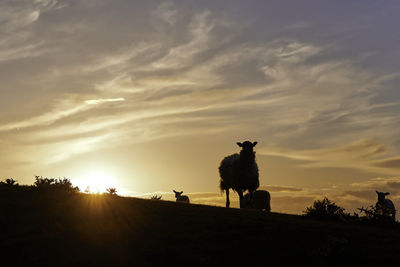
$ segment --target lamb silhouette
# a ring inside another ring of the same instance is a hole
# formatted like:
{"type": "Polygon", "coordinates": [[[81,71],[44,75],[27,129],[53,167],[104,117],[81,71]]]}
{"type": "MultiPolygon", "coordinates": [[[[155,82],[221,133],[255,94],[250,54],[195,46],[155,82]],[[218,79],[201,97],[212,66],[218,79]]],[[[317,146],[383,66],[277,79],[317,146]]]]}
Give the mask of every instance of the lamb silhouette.
{"type": "Polygon", "coordinates": [[[247,190],[252,194],[259,186],[259,176],[258,167],[255,158],[255,153],[253,149],[257,144],[257,142],[244,141],[243,143],[237,142],[237,145],[242,148],[239,155],[236,153],[226,157],[222,160],[219,167],[220,181],[220,189],[226,192],[226,207],[230,207],[229,194],[229,188],[237,192],[239,196],[240,206],[242,209],[243,205],[243,192],[247,190]]]}
{"type": "Polygon", "coordinates": [[[385,193],[377,191],[376,192],[378,196],[378,200],[376,204],[376,209],[381,215],[390,216],[395,220],[395,216],[396,212],[395,207],[392,201],[388,199],[384,198],[391,193],[387,192],[385,193]]]}
{"type": "Polygon", "coordinates": [[[190,201],[189,202],[189,197],[185,195],[182,195],[183,191],[179,192],[176,192],[178,191],[173,190],[174,194],[175,192],[176,202],[184,202],[189,203],[190,201]]]}
{"type": "Polygon", "coordinates": [[[257,190],[253,192],[253,196],[252,198],[250,193],[247,193],[244,197],[243,207],[249,209],[265,210],[266,212],[270,212],[271,208],[270,203],[271,197],[269,192],[265,190],[257,190]]]}

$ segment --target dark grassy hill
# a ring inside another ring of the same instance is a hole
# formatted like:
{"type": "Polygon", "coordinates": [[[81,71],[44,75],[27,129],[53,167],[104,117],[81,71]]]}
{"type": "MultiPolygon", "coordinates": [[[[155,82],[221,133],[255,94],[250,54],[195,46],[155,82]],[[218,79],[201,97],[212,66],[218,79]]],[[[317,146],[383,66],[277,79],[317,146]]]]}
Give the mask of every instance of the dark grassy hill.
{"type": "Polygon", "coordinates": [[[0,252],[2,261],[29,265],[74,266],[92,265],[101,266],[116,266],[120,265],[137,266],[154,265],[159,266],[176,264],[194,266],[208,266],[258,262],[264,262],[263,266],[273,262],[290,263],[338,263],[343,264],[349,261],[372,263],[393,260],[397,261],[400,254],[400,231],[395,228],[360,225],[340,222],[316,221],[300,216],[273,213],[267,214],[257,211],[233,209],[131,198],[50,192],[45,193],[26,188],[15,190],[0,190],[0,252]]]}

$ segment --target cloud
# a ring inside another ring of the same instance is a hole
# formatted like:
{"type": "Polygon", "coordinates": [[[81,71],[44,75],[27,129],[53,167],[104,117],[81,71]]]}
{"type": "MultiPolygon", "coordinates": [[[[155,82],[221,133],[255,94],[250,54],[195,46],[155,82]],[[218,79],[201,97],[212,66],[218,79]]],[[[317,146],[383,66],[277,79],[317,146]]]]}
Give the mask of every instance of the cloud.
{"type": "Polygon", "coordinates": [[[86,100],[85,103],[91,105],[95,105],[108,102],[118,102],[125,101],[125,99],[123,98],[111,98],[109,99],[100,99],[86,100]]]}
{"type": "Polygon", "coordinates": [[[396,169],[400,169],[400,158],[392,158],[388,159],[380,160],[374,163],[374,165],[380,167],[385,168],[396,169]]]}
{"type": "Polygon", "coordinates": [[[0,49],[0,62],[3,61],[9,61],[24,58],[36,57],[45,53],[49,51],[48,50],[42,49],[42,43],[38,43],[34,44],[24,45],[21,46],[13,47],[2,49],[0,49]]]}
{"type": "Polygon", "coordinates": [[[375,190],[383,191],[384,190],[397,190],[399,187],[400,181],[400,177],[380,177],[376,178],[370,179],[366,181],[350,183],[352,187],[357,188],[375,190]]]}
{"type": "Polygon", "coordinates": [[[258,150],[258,154],[283,157],[303,161],[300,166],[311,168],[331,167],[340,168],[350,168],[361,169],[365,171],[378,172],[393,174],[393,169],[398,169],[399,160],[396,158],[391,158],[379,159],[388,155],[388,146],[375,140],[363,139],[365,140],[359,140],[352,143],[323,149],[299,150],[276,148],[262,148],[258,150]]]}
{"type": "Polygon", "coordinates": [[[156,19],[160,19],[163,22],[165,22],[169,24],[170,25],[174,25],[177,19],[176,17],[178,12],[173,2],[165,2],[161,4],[155,9],[155,10],[151,12],[152,16],[156,19]]]}
{"type": "Polygon", "coordinates": [[[143,66],[134,66],[142,62],[142,57],[146,57],[145,58],[157,53],[161,48],[161,44],[157,42],[153,43],[143,41],[139,42],[135,42],[116,51],[111,52],[105,55],[102,55],[94,59],[94,62],[89,62],[82,66],[82,67],[74,71],[81,72],[81,71],[88,72],[93,72],[105,70],[118,74],[116,78],[124,77],[128,74],[124,73],[126,69],[131,69],[135,67],[139,67],[143,68],[143,66]]]}
{"type": "Polygon", "coordinates": [[[184,44],[171,48],[166,56],[153,63],[154,68],[181,68],[193,63],[194,58],[193,57],[201,52],[211,48],[213,44],[212,41],[211,32],[215,25],[213,21],[210,17],[210,11],[205,11],[194,15],[192,20],[188,27],[189,32],[191,37],[190,41],[184,44]]]}
{"type": "Polygon", "coordinates": [[[23,0],[21,1],[4,1],[0,3],[0,15],[2,18],[2,24],[0,28],[3,31],[7,33],[24,28],[34,23],[39,20],[41,13],[45,13],[50,11],[59,9],[68,6],[64,1],[51,0],[35,1],[23,0]]]}
{"type": "Polygon", "coordinates": [[[338,162],[346,161],[351,160],[358,160],[369,159],[380,156],[386,152],[386,146],[376,141],[372,140],[360,140],[355,142],[337,147],[328,148],[324,149],[304,150],[297,150],[269,148],[263,148],[257,152],[261,154],[286,157],[301,160],[315,161],[338,162]]]}
{"type": "Polygon", "coordinates": [[[286,186],[268,185],[264,186],[260,186],[259,190],[266,190],[270,192],[298,192],[304,190],[301,188],[292,187],[286,186]]]}
{"type": "Polygon", "coordinates": [[[87,111],[97,105],[112,102],[120,102],[126,100],[123,98],[112,98],[110,99],[99,99],[87,100],[83,103],[76,103],[72,100],[66,100],[56,103],[54,110],[51,111],[38,116],[17,122],[8,123],[0,126],[0,132],[4,131],[19,130],[30,127],[32,127],[52,124],[59,120],[64,119],[70,116],[75,115],[81,112],[87,111]]]}
{"type": "MultiPolygon", "coordinates": [[[[133,105],[104,109],[96,114],[90,121],[100,125],[95,118],[119,122],[127,127],[136,119],[147,118],[143,126],[147,131],[168,132],[168,124],[181,129],[187,126],[187,135],[200,130],[200,127],[226,129],[232,129],[239,134],[244,134],[243,129],[248,129],[258,135],[268,136],[272,141],[262,140],[262,143],[294,143],[298,137],[308,133],[311,137],[328,123],[339,125],[344,122],[355,125],[347,108],[334,108],[337,104],[348,100],[355,94],[354,104],[351,100],[348,105],[366,108],[369,95],[357,95],[366,83],[375,86],[375,78],[368,78],[369,74],[356,68],[348,61],[339,59],[331,60],[316,59],[329,51],[329,47],[301,41],[290,38],[280,38],[259,43],[240,40],[241,30],[233,21],[221,21],[210,9],[192,11],[187,17],[189,22],[181,27],[181,36],[168,43],[154,37],[138,42],[115,43],[116,49],[94,53],[85,59],[85,63],[76,68],[69,80],[82,80],[82,86],[99,99],[88,100],[90,104],[104,103],[110,94],[120,93],[118,97],[131,100],[133,105]],[[105,112],[117,113],[123,120],[104,116],[105,112]],[[163,123],[156,123],[162,115],[170,117],[163,123]],[[201,119],[202,124],[191,123],[201,119]],[[329,90],[330,86],[334,86],[336,90],[329,90]],[[349,76],[358,77],[351,80],[349,76]],[[227,34],[221,35],[224,30],[227,34]],[[169,111],[178,108],[175,112],[169,111]]],[[[68,77],[72,71],[66,65],[67,71],[60,70],[58,75],[48,76],[45,80],[54,79],[53,85],[59,85],[61,76],[68,77]]],[[[170,10],[179,10],[172,3],[159,6],[160,10],[170,10]]],[[[56,118],[40,118],[43,124],[60,120],[56,118]]],[[[331,154],[339,155],[333,151],[321,151],[331,154]]],[[[333,133],[334,129],[327,139],[335,138],[333,133]]],[[[183,19],[176,15],[175,20],[183,19]]],[[[58,97],[66,97],[60,93],[58,97]]]]}
{"type": "Polygon", "coordinates": [[[7,131],[23,129],[24,128],[38,126],[51,124],[58,120],[68,116],[70,116],[88,109],[87,105],[79,105],[77,106],[63,110],[53,111],[40,115],[36,117],[30,118],[22,121],[9,123],[4,125],[0,126],[0,131],[7,131]]]}
{"type": "Polygon", "coordinates": [[[39,39],[41,38],[36,39],[35,33],[31,29],[32,26],[39,21],[42,14],[65,7],[66,3],[60,3],[56,0],[42,1],[30,1],[25,0],[21,1],[2,1],[0,4],[0,16],[2,20],[0,24],[0,33],[3,37],[0,41],[0,63],[3,61],[11,61],[24,58],[30,58],[39,56],[49,52],[52,49],[46,49],[45,46],[46,41],[39,39]]]}

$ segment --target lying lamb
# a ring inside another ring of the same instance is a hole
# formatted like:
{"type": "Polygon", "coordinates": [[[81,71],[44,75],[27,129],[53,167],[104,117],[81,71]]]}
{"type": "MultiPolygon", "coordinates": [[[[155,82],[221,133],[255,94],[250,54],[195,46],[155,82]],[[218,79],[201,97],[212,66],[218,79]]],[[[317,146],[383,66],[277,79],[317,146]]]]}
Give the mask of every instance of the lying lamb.
{"type": "Polygon", "coordinates": [[[244,197],[244,208],[251,209],[266,210],[264,211],[270,212],[271,209],[270,204],[271,197],[269,192],[264,190],[257,190],[253,192],[253,196],[252,197],[250,193],[247,193],[244,197]]]}

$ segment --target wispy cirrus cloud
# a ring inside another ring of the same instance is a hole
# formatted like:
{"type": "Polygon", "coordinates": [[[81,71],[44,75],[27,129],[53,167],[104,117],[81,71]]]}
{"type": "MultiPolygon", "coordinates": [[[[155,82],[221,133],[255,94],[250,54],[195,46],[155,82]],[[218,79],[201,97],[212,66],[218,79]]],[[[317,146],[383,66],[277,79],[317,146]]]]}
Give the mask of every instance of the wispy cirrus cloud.
{"type": "Polygon", "coordinates": [[[397,157],[393,158],[390,157],[388,146],[378,141],[365,139],[348,144],[321,149],[300,150],[296,150],[276,148],[264,148],[258,153],[269,155],[299,160],[299,165],[308,168],[319,168],[323,167],[327,168],[331,167],[338,168],[351,168],[360,169],[365,171],[378,172],[394,175],[399,167],[399,161],[397,157]]]}
{"type": "Polygon", "coordinates": [[[68,6],[64,1],[50,0],[44,0],[42,1],[5,1],[0,4],[0,16],[3,20],[0,24],[0,33],[2,34],[2,38],[0,41],[0,62],[3,61],[13,60],[38,56],[49,51],[42,46],[46,42],[43,40],[35,40],[35,37],[33,33],[30,29],[40,18],[41,14],[62,8],[68,6]]]}
{"type": "Polygon", "coordinates": [[[78,103],[69,101],[57,102],[55,106],[55,109],[47,113],[41,115],[17,122],[8,123],[0,126],[0,132],[3,131],[20,130],[25,128],[45,125],[49,125],[57,121],[90,109],[97,105],[112,102],[121,102],[126,100],[123,98],[111,98],[109,99],[97,99],[87,100],[83,103],[78,103]]]}
{"type": "MultiPolygon", "coordinates": [[[[320,12],[313,14],[308,3],[296,4],[283,8],[278,4],[252,1],[244,9],[242,1],[233,1],[226,6],[208,0],[194,3],[171,1],[160,3],[149,1],[74,1],[38,1],[0,2],[0,15],[8,20],[0,24],[0,78],[2,82],[0,104],[0,146],[11,153],[6,157],[2,155],[0,166],[17,172],[29,162],[31,167],[54,168],[60,172],[69,171],[64,166],[86,165],[96,156],[103,159],[102,166],[117,158],[116,166],[133,159],[124,165],[121,180],[134,180],[129,173],[137,169],[143,169],[135,187],[155,185],[176,178],[175,183],[197,193],[200,184],[210,195],[192,194],[193,201],[224,204],[224,196],[217,193],[217,166],[223,156],[237,151],[236,141],[251,139],[259,141],[257,149],[262,176],[267,182],[273,174],[280,174],[267,188],[273,195],[273,206],[278,210],[300,211],[314,199],[327,194],[353,206],[366,200],[349,193],[339,198],[340,191],[346,183],[348,191],[358,191],[349,184],[378,175],[396,176],[398,169],[399,92],[396,88],[399,81],[398,51],[393,35],[397,9],[391,4],[378,4],[374,8],[346,6],[348,13],[332,12],[323,5],[315,4],[320,12]],[[324,173],[332,177],[343,173],[338,188],[319,188],[310,181],[317,181],[324,185],[324,173]],[[299,179],[297,172],[285,172],[289,168],[306,170],[299,179]],[[282,159],[277,167],[269,162],[273,158],[282,159]],[[142,159],[147,152],[149,160],[142,159]]],[[[334,3],[338,11],[343,8],[342,4],[334,3]]]]}
{"type": "Polygon", "coordinates": [[[378,157],[384,155],[387,151],[387,147],[383,144],[374,140],[361,140],[348,144],[324,149],[304,150],[298,150],[266,148],[258,152],[263,154],[279,156],[302,160],[316,161],[337,162],[356,162],[362,160],[367,160],[378,157]]]}
{"type": "Polygon", "coordinates": [[[91,105],[97,105],[102,103],[111,102],[118,102],[125,101],[125,98],[110,98],[108,99],[98,99],[86,100],[85,103],[91,105]]]}
{"type": "Polygon", "coordinates": [[[151,15],[156,19],[158,19],[171,25],[175,24],[176,20],[177,22],[177,17],[178,11],[175,6],[173,2],[164,2],[157,6],[155,10],[151,12],[151,15]]]}

